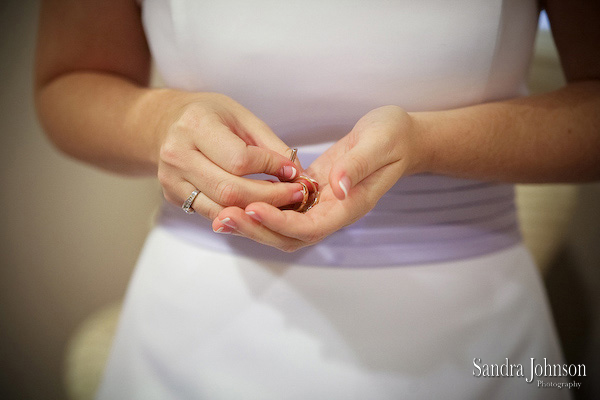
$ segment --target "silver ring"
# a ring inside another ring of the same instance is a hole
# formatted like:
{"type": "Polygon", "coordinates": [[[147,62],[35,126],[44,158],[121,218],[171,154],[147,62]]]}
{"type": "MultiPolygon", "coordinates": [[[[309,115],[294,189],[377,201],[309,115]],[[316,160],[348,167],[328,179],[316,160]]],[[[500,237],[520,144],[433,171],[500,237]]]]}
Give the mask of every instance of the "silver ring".
{"type": "Polygon", "coordinates": [[[192,214],[195,212],[193,208],[192,209],[192,205],[195,199],[201,192],[199,189],[195,189],[190,195],[184,202],[182,206],[183,211],[184,211],[188,214],[192,214]]]}

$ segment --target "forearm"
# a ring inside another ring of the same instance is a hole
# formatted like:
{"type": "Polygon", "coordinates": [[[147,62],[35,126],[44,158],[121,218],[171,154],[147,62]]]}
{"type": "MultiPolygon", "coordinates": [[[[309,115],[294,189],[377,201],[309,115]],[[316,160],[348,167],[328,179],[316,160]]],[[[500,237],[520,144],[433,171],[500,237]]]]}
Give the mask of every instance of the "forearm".
{"type": "Polygon", "coordinates": [[[117,75],[82,71],[62,75],[43,85],[36,92],[37,107],[40,120],[47,134],[57,147],[68,155],[108,170],[131,175],[156,174],[162,126],[160,116],[169,103],[170,92],[145,88],[117,75]]]}
{"type": "Polygon", "coordinates": [[[422,137],[417,171],[428,172],[475,179],[515,182],[564,182],[587,181],[600,179],[600,81],[588,81],[571,84],[562,89],[546,94],[440,112],[414,113],[422,137]]]}

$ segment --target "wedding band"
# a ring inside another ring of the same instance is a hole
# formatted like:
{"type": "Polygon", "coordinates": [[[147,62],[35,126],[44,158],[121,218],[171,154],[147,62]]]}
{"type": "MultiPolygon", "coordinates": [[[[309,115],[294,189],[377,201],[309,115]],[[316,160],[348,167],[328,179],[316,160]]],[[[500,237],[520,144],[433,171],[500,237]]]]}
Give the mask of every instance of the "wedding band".
{"type": "MultiPolygon", "coordinates": [[[[292,181],[298,183],[302,186],[303,200],[299,203],[280,207],[281,210],[292,210],[297,212],[304,213],[309,210],[319,202],[320,193],[318,189],[318,183],[313,179],[304,175],[301,175],[292,181]],[[303,179],[306,183],[299,181],[303,179]],[[308,188],[310,184],[311,189],[308,188]]],[[[297,156],[298,149],[294,147],[291,151],[290,161],[294,162],[297,156]]]]}
{"type": "Polygon", "coordinates": [[[299,182],[302,187],[303,199],[300,204],[294,211],[301,212],[304,208],[308,200],[309,196],[309,192],[308,188],[304,183],[300,182],[299,182]]]}
{"type": "Polygon", "coordinates": [[[199,189],[195,189],[190,195],[184,202],[182,206],[183,211],[184,211],[188,214],[192,214],[195,212],[193,208],[192,209],[192,205],[196,197],[201,193],[199,189]]]}
{"type": "Polygon", "coordinates": [[[315,191],[317,192],[314,192],[310,195],[306,205],[303,209],[302,212],[304,213],[311,209],[311,208],[317,204],[318,204],[320,196],[320,191],[315,191]]]}
{"type": "Polygon", "coordinates": [[[313,192],[317,192],[318,190],[318,183],[313,179],[305,175],[301,175],[296,178],[296,180],[297,180],[303,179],[310,183],[312,189],[309,191],[313,192]]]}

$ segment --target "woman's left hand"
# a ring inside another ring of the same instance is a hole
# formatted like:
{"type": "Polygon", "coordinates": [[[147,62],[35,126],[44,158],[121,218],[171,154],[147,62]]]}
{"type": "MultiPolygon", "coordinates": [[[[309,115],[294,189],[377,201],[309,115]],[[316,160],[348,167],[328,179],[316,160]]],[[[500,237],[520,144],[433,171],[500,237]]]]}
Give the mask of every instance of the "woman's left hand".
{"type": "Polygon", "coordinates": [[[229,207],[222,210],[212,224],[213,230],[219,233],[234,233],[288,252],[316,243],[336,231],[358,220],[374,207],[378,201],[396,182],[401,176],[419,171],[422,156],[420,138],[415,118],[397,106],[386,106],[371,111],[359,120],[350,133],[336,143],[310,165],[305,174],[321,183],[319,203],[304,214],[288,210],[283,211],[267,203],[251,203],[244,209],[237,207],[229,207]]]}

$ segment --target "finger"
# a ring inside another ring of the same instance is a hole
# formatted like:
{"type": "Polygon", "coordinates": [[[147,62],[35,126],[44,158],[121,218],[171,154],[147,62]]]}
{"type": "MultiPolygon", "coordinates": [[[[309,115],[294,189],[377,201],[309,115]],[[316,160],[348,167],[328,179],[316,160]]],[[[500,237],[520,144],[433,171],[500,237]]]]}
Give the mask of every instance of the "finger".
{"type": "Polygon", "coordinates": [[[177,193],[177,186],[183,178],[194,185],[215,202],[224,206],[236,205],[243,207],[254,201],[266,201],[279,207],[296,203],[303,198],[302,185],[295,183],[270,182],[238,177],[228,173],[213,163],[197,150],[179,151],[160,164],[158,175],[162,186],[166,188],[167,193],[177,193]]]}
{"type": "Polygon", "coordinates": [[[347,151],[348,134],[341,139],[328,148],[328,149],[309,165],[305,172],[309,176],[323,183],[328,182],[330,169],[336,160],[347,151]]]}
{"type": "MultiPolygon", "coordinates": [[[[248,110],[242,107],[238,117],[244,127],[246,127],[245,132],[238,132],[238,135],[243,139],[245,143],[252,144],[265,149],[269,149],[283,156],[288,160],[292,154],[292,149],[286,144],[272,131],[270,127],[255,115],[248,110]]],[[[296,166],[298,171],[304,171],[298,157],[295,157],[294,163],[296,166]]],[[[295,178],[291,177],[290,180],[295,178]]]]}
{"type": "Polygon", "coordinates": [[[212,161],[223,169],[237,176],[260,173],[264,173],[276,176],[283,180],[293,180],[298,174],[298,166],[288,158],[291,151],[266,125],[254,123],[249,126],[242,125],[231,128],[223,123],[215,114],[215,118],[205,118],[202,123],[202,135],[196,135],[195,146],[212,161]]]}
{"type": "Polygon", "coordinates": [[[349,139],[347,143],[354,142],[356,143],[334,161],[329,174],[329,182],[335,196],[341,200],[345,199],[349,194],[350,190],[364,179],[382,167],[393,161],[389,153],[375,135],[368,136],[364,135],[354,140],[349,139]]]}
{"type": "Polygon", "coordinates": [[[215,202],[224,206],[234,206],[243,207],[255,201],[266,202],[278,207],[298,203],[304,196],[301,185],[297,183],[288,183],[264,181],[246,178],[233,175],[223,170],[199,152],[195,151],[190,156],[188,169],[184,174],[184,178],[193,183],[207,196],[215,202]]]}
{"type": "MultiPolygon", "coordinates": [[[[191,208],[198,214],[210,220],[215,218],[224,207],[221,206],[213,201],[201,192],[192,200],[191,208]]],[[[186,181],[182,181],[178,186],[176,191],[165,191],[164,194],[165,198],[171,203],[181,207],[191,194],[196,189],[194,185],[186,181]]]]}
{"type": "Polygon", "coordinates": [[[271,150],[285,157],[289,160],[291,154],[291,150],[288,145],[283,142],[271,129],[267,124],[248,110],[244,109],[239,115],[239,119],[245,131],[240,133],[240,137],[247,143],[271,150]]]}
{"type": "Polygon", "coordinates": [[[344,226],[345,217],[346,213],[343,207],[325,207],[317,205],[307,213],[300,213],[292,211],[282,211],[266,203],[251,203],[245,210],[246,214],[250,216],[268,229],[286,237],[297,239],[303,242],[312,244],[318,242],[331,233],[344,226]]]}
{"type": "Polygon", "coordinates": [[[218,233],[229,233],[234,232],[259,243],[271,246],[287,252],[294,251],[307,245],[299,240],[282,235],[267,228],[245,213],[243,209],[236,207],[229,207],[222,210],[215,219],[212,225],[213,230],[218,233]]]}

